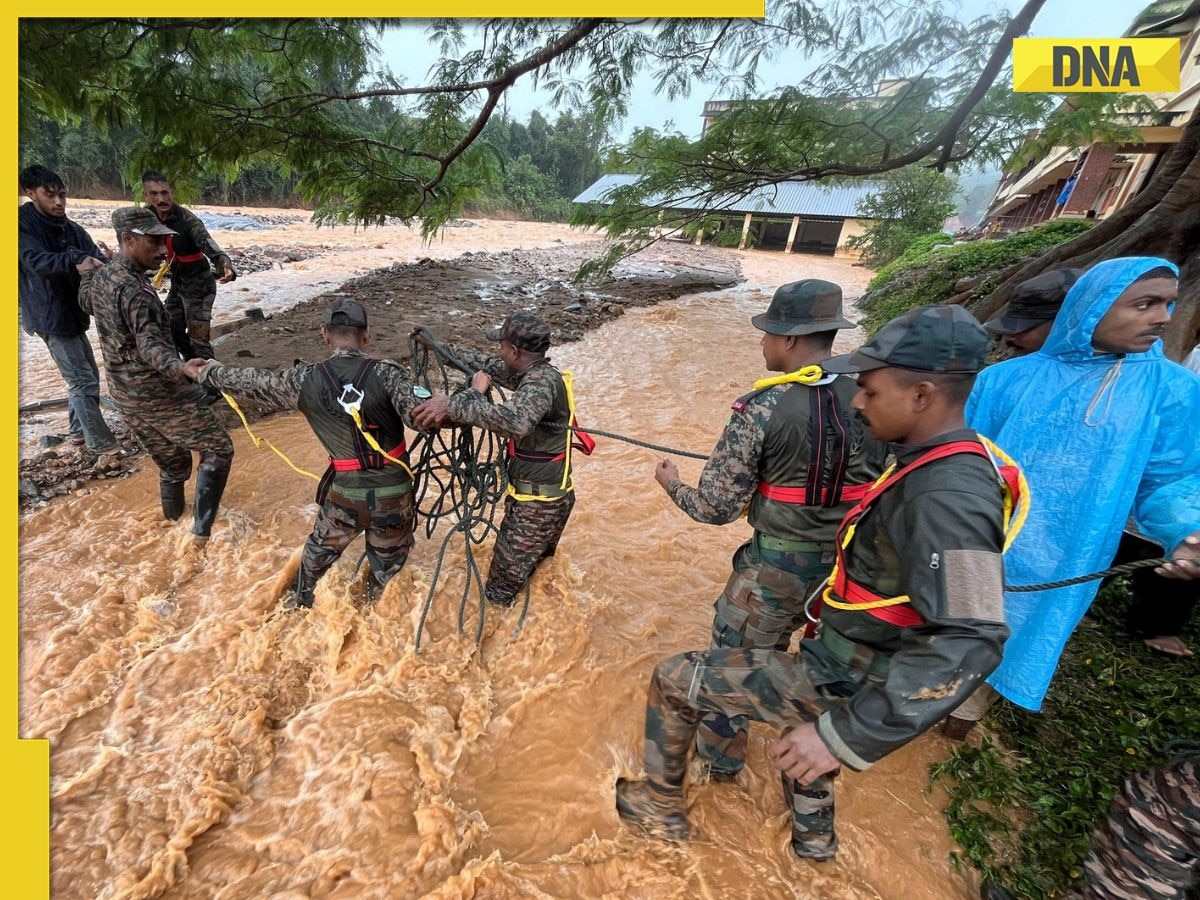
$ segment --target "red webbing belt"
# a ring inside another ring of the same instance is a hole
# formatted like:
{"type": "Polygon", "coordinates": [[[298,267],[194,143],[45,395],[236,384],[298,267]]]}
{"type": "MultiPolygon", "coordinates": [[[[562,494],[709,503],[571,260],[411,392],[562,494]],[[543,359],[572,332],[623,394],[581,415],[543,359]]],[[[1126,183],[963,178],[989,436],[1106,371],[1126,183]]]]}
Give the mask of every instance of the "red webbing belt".
{"type": "MultiPolygon", "coordinates": [[[[361,462],[356,458],[335,459],[330,457],[330,465],[334,471],[341,472],[358,471],[363,469],[361,462]]],[[[397,446],[388,451],[388,455],[397,458],[401,457],[407,451],[406,442],[402,440],[397,446]]]]}

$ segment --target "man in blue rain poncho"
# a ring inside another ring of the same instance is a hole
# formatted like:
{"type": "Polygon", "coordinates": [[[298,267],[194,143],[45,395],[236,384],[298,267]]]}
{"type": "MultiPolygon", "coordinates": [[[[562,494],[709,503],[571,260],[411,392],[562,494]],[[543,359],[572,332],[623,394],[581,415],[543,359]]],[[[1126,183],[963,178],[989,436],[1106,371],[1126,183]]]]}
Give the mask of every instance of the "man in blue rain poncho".
{"type": "MultiPolygon", "coordinates": [[[[1109,565],[1130,513],[1142,533],[1168,549],[1175,562],[1157,571],[1173,578],[1200,578],[1200,378],[1164,357],[1160,338],[1175,305],[1178,269],[1158,257],[1117,258],[1094,265],[1071,289],[1041,351],[986,368],[979,376],[966,408],[967,424],[1003,447],[1022,467],[1030,484],[1031,508],[1027,523],[1004,558],[1007,585],[1046,583],[1101,570],[1109,565]]],[[[1005,594],[1006,618],[1012,634],[989,684],[1011,701],[1033,711],[1039,710],[1064,646],[1096,594],[1098,581],[1053,590],[1005,594]]],[[[981,717],[991,693],[985,686],[958,711],[946,731],[981,717]]]]}

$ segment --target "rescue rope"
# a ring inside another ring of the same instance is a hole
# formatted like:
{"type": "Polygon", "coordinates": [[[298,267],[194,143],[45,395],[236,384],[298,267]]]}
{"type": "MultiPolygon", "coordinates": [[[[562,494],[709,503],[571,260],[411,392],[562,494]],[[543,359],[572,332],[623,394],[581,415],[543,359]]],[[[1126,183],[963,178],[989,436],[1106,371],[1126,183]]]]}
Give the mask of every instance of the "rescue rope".
{"type": "Polygon", "coordinates": [[[255,448],[259,450],[264,443],[294,471],[304,476],[320,482],[320,477],[299,467],[291,461],[287,455],[268,439],[256,436],[251,429],[247,418],[235,400],[229,393],[221,391],[223,398],[239,417],[255,448]]]}
{"type": "MultiPolygon", "coordinates": [[[[489,431],[463,425],[452,424],[425,436],[413,467],[416,494],[414,500],[418,516],[424,519],[426,536],[431,538],[443,519],[454,520],[439,549],[415,635],[415,650],[419,651],[449,545],[456,534],[464,539],[466,577],[458,611],[458,632],[464,633],[467,605],[474,587],[477,598],[478,619],[475,634],[476,645],[481,643],[486,612],[483,576],[472,548],[498,532],[497,507],[506,490],[505,443],[489,431]]],[[[421,337],[434,348],[433,352],[415,339],[410,339],[410,357],[414,385],[449,395],[466,387],[451,382],[447,364],[467,376],[474,373],[425,332],[421,337]]],[[[524,610],[515,630],[518,635],[524,623],[524,610]]]]}
{"type": "Polygon", "coordinates": [[[1039,584],[1019,586],[1005,585],[1004,590],[1016,593],[1030,592],[1055,589],[1096,580],[1128,574],[1141,569],[1156,567],[1172,562],[1170,558],[1163,557],[1136,561],[1108,568],[1102,571],[1067,579],[1039,584]]]}

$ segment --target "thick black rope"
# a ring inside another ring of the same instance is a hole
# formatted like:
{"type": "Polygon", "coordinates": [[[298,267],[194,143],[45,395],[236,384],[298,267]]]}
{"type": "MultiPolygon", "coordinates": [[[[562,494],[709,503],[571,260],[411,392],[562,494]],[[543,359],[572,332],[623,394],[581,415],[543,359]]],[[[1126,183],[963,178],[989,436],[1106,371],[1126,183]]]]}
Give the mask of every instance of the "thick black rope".
{"type": "MultiPolygon", "coordinates": [[[[417,486],[414,500],[418,516],[424,519],[426,536],[431,538],[442,519],[452,519],[454,523],[442,541],[415,634],[415,649],[419,651],[426,621],[430,612],[449,545],[456,534],[464,537],[466,578],[458,612],[458,631],[463,634],[472,587],[476,589],[479,615],[475,638],[477,644],[481,641],[486,607],[483,580],[473,548],[500,530],[496,520],[497,506],[505,491],[504,443],[490,432],[468,426],[454,425],[425,435],[412,467],[417,486]]],[[[469,369],[444,351],[434,354],[416,340],[411,340],[410,351],[414,383],[429,390],[450,394],[464,386],[453,384],[442,358],[464,374],[471,374],[469,369]]]]}
{"type": "MultiPolygon", "coordinates": [[[[426,520],[426,534],[431,536],[441,518],[458,514],[459,520],[443,542],[418,628],[416,643],[418,649],[445,553],[451,536],[456,533],[466,534],[467,571],[479,585],[480,602],[476,641],[482,636],[484,607],[481,575],[471,550],[471,543],[481,543],[488,534],[499,531],[495,521],[496,507],[506,488],[503,447],[490,433],[481,431],[478,440],[473,437],[474,429],[464,426],[449,428],[455,446],[451,450],[441,432],[428,437],[413,472],[422,474],[417,502],[420,513],[426,520]],[[420,503],[428,491],[430,480],[438,485],[437,496],[429,509],[421,508],[420,503]]],[[[1031,585],[1005,586],[1006,591],[1020,593],[1050,590],[1126,574],[1145,568],[1157,567],[1172,562],[1168,557],[1131,562],[1073,578],[1031,585]]],[[[602,430],[552,423],[543,423],[550,427],[618,440],[635,446],[682,457],[707,460],[708,455],[657,444],[602,430]]],[[[424,329],[421,336],[432,348],[441,390],[450,394],[452,386],[443,361],[469,378],[474,371],[455,358],[424,329]]],[[[415,382],[431,390],[435,389],[429,378],[431,351],[414,339],[410,343],[415,382]]],[[[459,609],[459,630],[462,634],[470,583],[469,577],[459,609]]],[[[529,595],[527,584],[525,603],[516,630],[520,633],[528,609],[529,595]]]]}
{"type": "Polygon", "coordinates": [[[1063,580],[1032,585],[1018,586],[1005,585],[1004,590],[1015,593],[1030,592],[1055,589],[1096,580],[1127,574],[1145,568],[1157,567],[1172,562],[1170,558],[1156,558],[1136,561],[1120,565],[1098,572],[1063,580]]]}

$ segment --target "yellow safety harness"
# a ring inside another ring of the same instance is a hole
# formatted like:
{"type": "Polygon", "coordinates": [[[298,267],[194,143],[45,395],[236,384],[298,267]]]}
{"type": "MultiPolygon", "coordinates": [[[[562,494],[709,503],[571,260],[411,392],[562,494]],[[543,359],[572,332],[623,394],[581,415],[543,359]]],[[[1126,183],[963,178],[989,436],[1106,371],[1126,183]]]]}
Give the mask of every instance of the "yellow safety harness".
{"type": "MultiPolygon", "coordinates": [[[[872,502],[883,492],[882,488],[897,480],[895,463],[875,481],[867,495],[844,519],[838,541],[836,563],[822,594],[822,603],[837,609],[856,611],[880,611],[912,602],[908,595],[884,598],[853,582],[845,573],[845,553],[854,538],[858,522],[872,502]],[[834,590],[851,602],[846,602],[835,597],[834,590]]],[[[1004,542],[1002,550],[1007,551],[1025,523],[1030,506],[1030,489],[1023,473],[1012,458],[988,439],[979,435],[979,441],[984,447],[1002,485],[1004,542]],[[998,457],[1004,466],[995,464],[998,457]]],[[[896,610],[891,612],[874,612],[876,616],[893,624],[904,625],[919,624],[923,619],[913,610],[896,610]]],[[[898,473],[900,478],[909,469],[919,464],[919,459],[898,473]]]]}
{"type": "MultiPolygon", "coordinates": [[[[563,454],[563,474],[559,489],[565,493],[571,492],[574,488],[571,476],[571,468],[573,441],[574,434],[568,427],[565,431],[565,442],[563,454]]],[[[569,413],[569,422],[574,423],[576,416],[576,410],[573,392],[573,370],[562,370],[561,375],[565,389],[569,413]]],[[[546,497],[535,494],[524,494],[517,491],[514,485],[510,482],[507,487],[508,495],[521,502],[537,501],[544,502],[550,502],[562,499],[562,497],[546,497]]]]}

